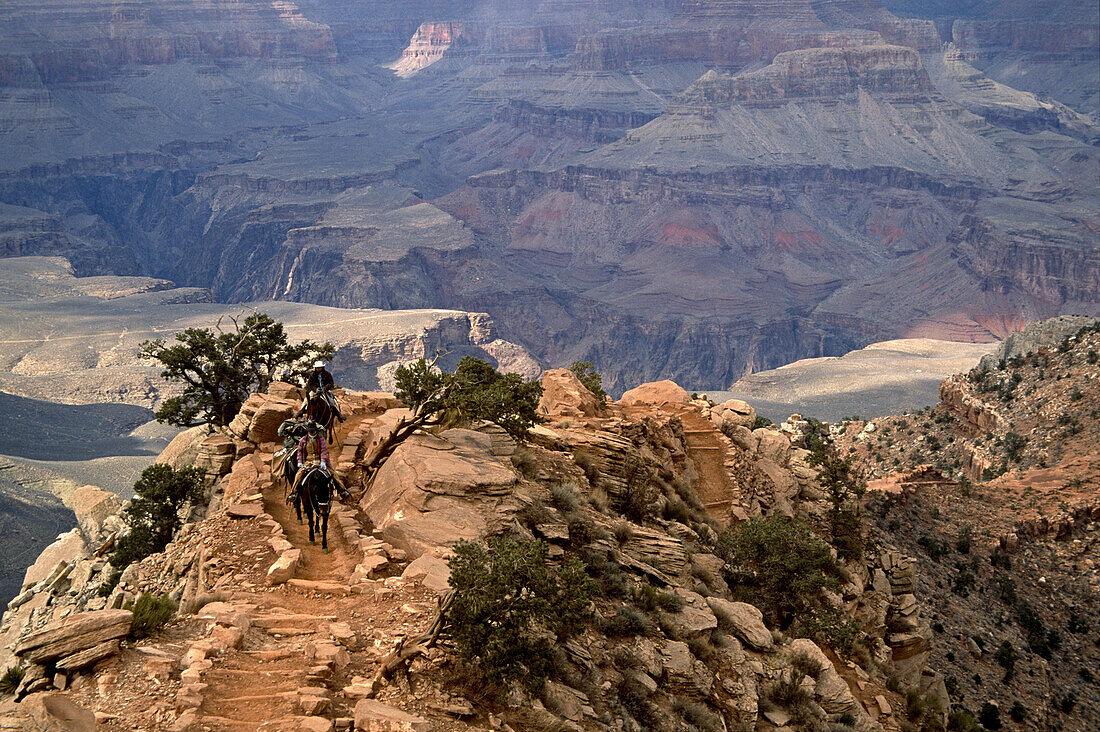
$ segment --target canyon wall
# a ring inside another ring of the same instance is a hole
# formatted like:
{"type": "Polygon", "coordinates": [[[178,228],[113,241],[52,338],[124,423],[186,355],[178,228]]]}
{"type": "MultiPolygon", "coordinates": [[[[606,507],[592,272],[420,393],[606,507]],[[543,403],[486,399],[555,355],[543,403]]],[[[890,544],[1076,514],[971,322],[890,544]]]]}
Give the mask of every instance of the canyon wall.
{"type": "MultiPolygon", "coordinates": [[[[423,0],[411,3],[135,3],[126,7],[86,0],[76,3],[8,3],[0,13],[0,96],[6,116],[0,165],[0,254],[65,256],[80,275],[147,275],[206,290],[215,301],[282,300],[351,308],[438,308],[490,313],[504,339],[529,349],[545,366],[590,359],[613,387],[669,375],[698,388],[719,389],[756,370],[904,335],[990,341],[1033,318],[1097,310],[1096,125],[1056,84],[1032,94],[996,75],[979,48],[1024,43],[965,25],[1011,21],[1025,11],[1014,6],[971,7],[945,22],[942,8],[920,3],[900,18],[874,0],[784,3],[738,1],[546,2],[423,0]]],[[[1090,26],[1081,24],[1043,65],[1077,79],[1090,26]]]]}

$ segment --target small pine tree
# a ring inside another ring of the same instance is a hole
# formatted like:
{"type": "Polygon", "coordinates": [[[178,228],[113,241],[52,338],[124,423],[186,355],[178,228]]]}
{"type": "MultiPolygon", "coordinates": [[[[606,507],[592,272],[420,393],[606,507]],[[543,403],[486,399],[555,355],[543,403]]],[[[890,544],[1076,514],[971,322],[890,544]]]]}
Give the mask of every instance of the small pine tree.
{"type": "Polygon", "coordinates": [[[576,361],[569,368],[578,378],[584,386],[598,398],[601,402],[606,400],[607,396],[605,391],[602,387],[602,378],[601,374],[597,372],[592,364],[587,361],[576,361]]]}
{"type": "Polygon", "coordinates": [[[827,545],[815,537],[803,524],[778,514],[762,518],[753,518],[735,528],[727,528],[720,536],[716,551],[726,562],[725,572],[740,598],[757,606],[775,623],[785,628],[795,614],[808,614],[817,609],[819,591],[826,588],[835,590],[839,585],[835,575],[836,566],[827,545]]]}
{"type": "Polygon", "coordinates": [[[525,541],[495,536],[485,545],[472,542],[459,542],[450,561],[450,582],[456,596],[448,615],[448,629],[460,655],[476,663],[489,681],[496,682],[520,678],[533,689],[541,686],[549,671],[550,648],[549,637],[565,638],[581,630],[589,621],[589,606],[596,588],[579,559],[571,559],[556,573],[547,566],[548,546],[542,541],[525,541]]]}
{"type": "Polygon", "coordinates": [[[317,344],[307,340],[297,344],[289,343],[283,324],[262,313],[253,313],[241,322],[231,318],[233,330],[190,328],[177,334],[172,345],[161,339],[142,342],[141,357],[159,362],[164,367],[160,377],[185,385],[182,394],[166,400],[156,414],[158,421],[185,427],[208,423],[223,427],[234,418],[251,391],[264,391],[281,368],[300,369],[312,360],[331,358],[335,350],[331,343],[317,344]]]}
{"type": "Polygon", "coordinates": [[[146,468],[134,486],[135,496],[123,514],[130,531],[119,540],[110,558],[111,564],[117,568],[123,568],[152,554],[163,551],[181,525],[180,510],[188,501],[198,500],[201,488],[201,473],[195,468],[175,469],[165,464],[155,464],[146,468]]]}

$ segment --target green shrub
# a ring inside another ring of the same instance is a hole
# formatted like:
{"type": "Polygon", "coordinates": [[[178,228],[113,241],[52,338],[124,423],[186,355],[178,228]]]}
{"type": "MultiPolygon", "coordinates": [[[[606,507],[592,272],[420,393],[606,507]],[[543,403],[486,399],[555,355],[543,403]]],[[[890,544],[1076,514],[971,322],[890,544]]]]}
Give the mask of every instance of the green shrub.
{"type": "Polygon", "coordinates": [[[811,638],[821,642],[825,642],[844,657],[850,657],[853,653],[861,633],[859,626],[852,620],[834,609],[822,607],[813,612],[805,614],[799,617],[794,627],[798,635],[811,638]]]}
{"type": "Polygon", "coordinates": [[[658,607],[665,612],[674,613],[680,612],[683,609],[685,602],[682,597],[676,594],[667,592],[661,592],[657,594],[656,600],[658,607]]]}
{"type": "Polygon", "coordinates": [[[536,462],[528,450],[520,446],[511,457],[511,462],[513,466],[524,478],[533,479],[538,475],[538,467],[536,462]]]}
{"type": "Polygon", "coordinates": [[[713,712],[703,703],[677,697],[673,702],[672,708],[695,730],[699,732],[725,732],[726,727],[719,716],[713,712]]]}
{"type": "Polygon", "coordinates": [[[948,717],[947,729],[953,732],[982,732],[982,728],[975,717],[970,711],[964,710],[957,710],[951,712],[948,717]]]}
{"type": "Polygon", "coordinates": [[[1001,683],[1008,683],[1011,679],[1014,673],[1014,668],[1017,657],[1016,651],[1010,642],[1006,640],[999,647],[994,656],[994,660],[1004,668],[1005,674],[1001,683]]]}
{"type": "Polygon", "coordinates": [[[659,729],[662,718],[659,708],[651,701],[649,692],[636,681],[628,677],[621,682],[618,688],[618,701],[622,708],[644,729],[659,729]]]}
{"type": "Polygon", "coordinates": [[[818,469],[817,479],[830,503],[829,517],[832,543],[841,559],[861,559],[863,551],[862,523],[859,514],[859,499],[866,491],[866,482],[860,472],[851,461],[839,455],[826,440],[824,428],[818,420],[810,420],[812,431],[806,436],[811,453],[808,463],[818,469]]]}
{"type": "Polygon", "coordinates": [[[961,597],[967,597],[976,584],[976,578],[972,571],[963,567],[954,579],[951,588],[953,592],[961,597]]]}
{"type": "Polygon", "coordinates": [[[524,541],[506,537],[493,537],[487,546],[472,542],[459,542],[450,561],[450,582],[456,597],[447,618],[447,628],[460,655],[476,664],[488,680],[498,682],[519,677],[532,688],[538,688],[547,677],[549,642],[539,631],[564,638],[580,630],[589,622],[589,606],[596,589],[581,560],[571,559],[556,573],[547,566],[548,546],[542,541],[524,541]]]}
{"type": "Polygon", "coordinates": [[[25,676],[25,669],[17,666],[13,666],[7,668],[0,678],[0,693],[7,694],[14,694],[25,676]]]}
{"type": "Polygon", "coordinates": [[[117,568],[122,568],[164,549],[181,525],[180,510],[188,501],[197,501],[201,494],[201,474],[196,468],[190,467],[177,470],[165,464],[155,464],[146,468],[134,486],[135,495],[123,515],[129,529],[128,533],[119,539],[116,547],[110,558],[110,563],[117,568]]]}
{"type": "Polygon", "coordinates": [[[635,608],[627,606],[622,606],[617,609],[616,615],[603,623],[603,631],[605,635],[625,637],[649,634],[652,627],[651,621],[635,608]]]}
{"type": "Polygon", "coordinates": [[[582,547],[591,543],[595,540],[600,537],[600,531],[593,521],[585,515],[579,513],[570,516],[567,525],[570,543],[575,547],[582,547]]]}
{"type": "Polygon", "coordinates": [[[812,728],[811,721],[814,715],[813,708],[813,696],[801,685],[805,676],[793,668],[790,673],[783,676],[764,689],[764,695],[767,700],[780,707],[786,709],[798,729],[812,728]]]}
{"type": "Polygon", "coordinates": [[[308,340],[297,344],[289,343],[283,324],[260,312],[255,312],[240,322],[230,316],[234,330],[222,330],[220,323],[216,331],[205,328],[189,328],[176,334],[174,343],[170,345],[161,339],[140,343],[141,358],[158,361],[163,368],[160,377],[183,384],[182,393],[165,400],[156,413],[157,420],[183,427],[189,427],[208,422],[221,426],[227,425],[237,414],[251,392],[264,392],[277,373],[285,369],[298,370],[316,359],[330,360],[336,350],[332,343],[316,344],[308,340]]]}
{"type": "Polygon", "coordinates": [[[576,361],[569,368],[578,378],[584,386],[598,398],[601,402],[606,400],[607,396],[605,391],[602,387],[602,376],[598,373],[590,362],[586,361],[576,361]]]}
{"type": "Polygon", "coordinates": [[[578,450],[574,454],[574,461],[584,472],[589,483],[593,485],[599,480],[600,474],[599,468],[595,464],[591,456],[583,451],[578,450]]]}
{"type": "Polygon", "coordinates": [[[133,614],[133,620],[130,633],[130,638],[139,639],[153,635],[169,622],[175,614],[178,605],[166,596],[144,593],[134,602],[126,604],[125,608],[131,610],[133,614]]]}
{"type": "Polygon", "coordinates": [[[625,520],[619,520],[613,527],[613,535],[620,546],[630,542],[634,536],[634,531],[630,523],[625,520]]]}
{"type": "Polygon", "coordinates": [[[1013,462],[1018,461],[1022,454],[1022,452],[1028,441],[1027,438],[1014,432],[1010,431],[1004,436],[1003,444],[1007,458],[1013,462]]]}
{"type": "Polygon", "coordinates": [[[551,503],[557,508],[564,513],[572,513],[577,511],[581,508],[582,502],[580,497],[575,489],[572,485],[562,483],[554,485],[550,488],[551,496],[551,503]]]}
{"type": "Polygon", "coordinates": [[[972,546],[972,527],[969,525],[965,525],[959,529],[955,545],[957,551],[961,554],[968,554],[972,546]]]}
{"type": "Polygon", "coordinates": [[[766,417],[757,414],[751,429],[755,430],[770,426],[774,424],[771,420],[766,417]]]}
{"type": "Polygon", "coordinates": [[[739,598],[756,605],[775,622],[785,628],[793,614],[806,614],[817,608],[819,591],[824,588],[835,589],[840,585],[835,577],[836,566],[827,545],[815,537],[803,524],[779,515],[753,519],[736,527],[723,530],[715,550],[725,561],[725,571],[731,587],[739,598]]]}
{"type": "Polygon", "coordinates": [[[926,552],[933,561],[938,562],[945,556],[950,553],[950,546],[944,541],[928,535],[924,535],[917,540],[917,544],[926,552]]]}
{"type": "Polygon", "coordinates": [[[792,655],[790,659],[790,666],[803,676],[817,680],[823,670],[823,666],[814,658],[805,652],[800,652],[792,655]]]}
{"type": "Polygon", "coordinates": [[[685,525],[690,525],[692,518],[691,513],[687,505],[677,497],[673,497],[666,501],[663,513],[663,517],[668,520],[676,521],[685,525]]]}
{"type": "Polygon", "coordinates": [[[998,706],[990,702],[984,702],[978,713],[978,722],[984,727],[989,730],[998,730],[1002,728],[1002,723],[1000,719],[1000,711],[998,706]]]}

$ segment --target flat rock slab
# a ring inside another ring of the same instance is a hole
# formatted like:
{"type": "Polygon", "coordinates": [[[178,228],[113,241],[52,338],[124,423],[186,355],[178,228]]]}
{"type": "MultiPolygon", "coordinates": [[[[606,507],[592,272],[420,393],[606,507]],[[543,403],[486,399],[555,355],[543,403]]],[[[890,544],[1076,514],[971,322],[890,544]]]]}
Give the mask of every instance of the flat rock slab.
{"type": "Polygon", "coordinates": [[[352,593],[349,586],[340,583],[293,578],[288,580],[287,584],[302,590],[331,594],[347,595],[352,593]]]}
{"type": "Polygon", "coordinates": [[[239,519],[257,518],[263,511],[263,506],[259,503],[238,503],[227,508],[226,513],[230,518],[239,519]]]}
{"type": "Polygon", "coordinates": [[[402,710],[371,699],[362,699],[355,705],[355,730],[363,732],[430,732],[433,728],[432,723],[426,719],[409,714],[402,710]]]}
{"type": "Polygon", "coordinates": [[[23,638],[15,647],[14,653],[33,663],[41,664],[69,656],[111,640],[125,637],[130,632],[133,614],[128,610],[100,610],[72,615],[49,624],[23,638]]]}
{"type": "Polygon", "coordinates": [[[758,650],[769,651],[773,649],[774,643],[770,632],[763,621],[761,611],[755,607],[746,603],[738,602],[730,602],[720,598],[711,597],[706,600],[711,609],[722,622],[731,626],[734,633],[753,648],[758,650]]]}

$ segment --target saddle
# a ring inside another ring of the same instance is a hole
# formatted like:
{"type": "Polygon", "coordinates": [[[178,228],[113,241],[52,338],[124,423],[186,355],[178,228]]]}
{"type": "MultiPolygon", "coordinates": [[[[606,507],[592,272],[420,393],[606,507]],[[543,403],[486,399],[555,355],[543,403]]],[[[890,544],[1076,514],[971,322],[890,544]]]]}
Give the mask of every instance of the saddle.
{"type": "Polygon", "coordinates": [[[299,487],[305,479],[314,473],[319,471],[331,482],[333,487],[341,497],[346,498],[350,496],[350,494],[340,481],[338,477],[327,469],[323,463],[307,463],[300,468],[294,482],[291,497],[297,494],[299,487]]]}

